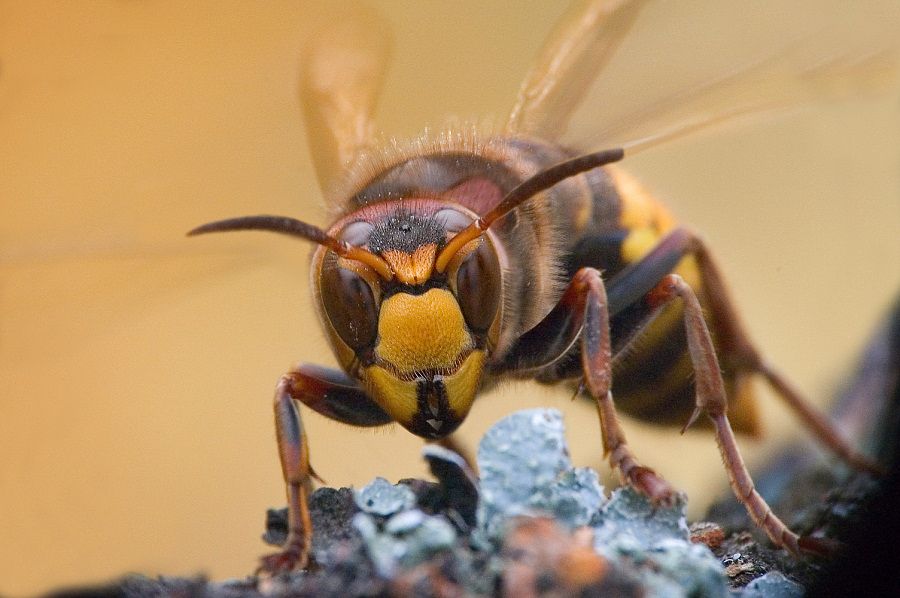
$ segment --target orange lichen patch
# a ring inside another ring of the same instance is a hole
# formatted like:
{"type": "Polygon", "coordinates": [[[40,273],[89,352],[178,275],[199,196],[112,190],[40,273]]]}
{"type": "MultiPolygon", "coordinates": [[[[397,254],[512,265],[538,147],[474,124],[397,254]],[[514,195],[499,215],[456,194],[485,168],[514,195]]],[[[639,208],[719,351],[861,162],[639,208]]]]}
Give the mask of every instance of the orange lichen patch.
{"type": "Polygon", "coordinates": [[[403,570],[395,577],[389,581],[390,595],[399,596],[425,596],[458,597],[468,596],[462,580],[455,576],[448,576],[448,567],[442,562],[436,562],[430,561],[407,570],[403,570]]]}
{"type": "Polygon", "coordinates": [[[397,250],[383,251],[382,256],[389,265],[398,281],[405,284],[416,285],[422,284],[428,280],[434,268],[437,247],[433,244],[419,246],[412,254],[397,250]]]}
{"type": "MultiPolygon", "coordinates": [[[[598,583],[603,579],[607,572],[609,565],[606,560],[595,552],[590,542],[584,543],[578,542],[578,531],[576,531],[573,544],[569,548],[560,558],[558,570],[564,586],[573,590],[585,588],[598,583]]],[[[589,528],[583,528],[590,532],[589,528]]]]}
{"type": "Polygon", "coordinates": [[[725,532],[718,524],[711,522],[700,522],[692,525],[690,529],[690,542],[704,544],[713,550],[719,547],[725,539],[725,532]]]}
{"type": "Polygon", "coordinates": [[[503,555],[507,561],[506,570],[503,577],[502,596],[530,596],[545,595],[541,590],[547,591],[548,584],[554,591],[549,595],[582,595],[601,588],[609,570],[609,563],[592,549],[592,530],[585,528],[570,534],[549,518],[522,518],[507,536],[503,548],[503,555]]]}

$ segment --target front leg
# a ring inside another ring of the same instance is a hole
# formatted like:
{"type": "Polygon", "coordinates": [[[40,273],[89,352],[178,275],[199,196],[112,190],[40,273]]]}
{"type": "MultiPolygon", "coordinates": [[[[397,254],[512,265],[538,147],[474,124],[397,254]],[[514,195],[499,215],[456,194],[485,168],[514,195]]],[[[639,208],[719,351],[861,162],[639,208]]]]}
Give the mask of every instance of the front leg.
{"type": "Polygon", "coordinates": [[[274,402],[276,436],[281,466],[286,488],[288,511],[288,537],[280,552],[263,557],[258,571],[271,574],[306,568],[310,558],[312,535],[312,523],[309,510],[308,501],[312,488],[312,478],[316,476],[310,464],[308,443],[299,412],[294,401],[299,401],[331,419],[358,426],[376,426],[389,423],[392,419],[372,401],[356,384],[354,380],[342,372],[303,363],[281,377],[276,388],[274,402]]]}
{"type": "Polygon", "coordinates": [[[595,400],[599,415],[604,453],[613,468],[619,472],[624,481],[649,498],[656,504],[669,504],[674,498],[675,492],[671,485],[653,471],[639,463],[628,446],[619,420],[610,389],[612,364],[608,302],[605,287],[600,272],[592,267],[578,270],[555,308],[534,328],[522,336],[504,358],[501,369],[519,374],[531,374],[546,382],[554,381],[555,367],[580,341],[581,368],[587,389],[595,400]]]}

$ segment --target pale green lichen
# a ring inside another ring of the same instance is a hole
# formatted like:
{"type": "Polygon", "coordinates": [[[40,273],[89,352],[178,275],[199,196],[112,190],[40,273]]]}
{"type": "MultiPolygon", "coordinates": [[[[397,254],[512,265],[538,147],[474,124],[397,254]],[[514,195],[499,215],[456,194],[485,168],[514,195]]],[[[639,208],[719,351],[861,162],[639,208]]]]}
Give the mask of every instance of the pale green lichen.
{"type": "Polygon", "coordinates": [[[482,541],[499,543],[509,522],[522,515],[549,515],[570,529],[588,525],[594,530],[594,548],[625,574],[638,578],[649,596],[728,596],[727,583],[721,563],[705,545],[691,544],[685,514],[686,500],[680,495],[672,507],[655,507],[644,497],[629,488],[616,489],[608,499],[593,470],[573,467],[567,452],[561,413],[550,408],[516,412],[503,419],[488,431],[478,449],[478,465],[481,473],[476,537],[482,541]]]}

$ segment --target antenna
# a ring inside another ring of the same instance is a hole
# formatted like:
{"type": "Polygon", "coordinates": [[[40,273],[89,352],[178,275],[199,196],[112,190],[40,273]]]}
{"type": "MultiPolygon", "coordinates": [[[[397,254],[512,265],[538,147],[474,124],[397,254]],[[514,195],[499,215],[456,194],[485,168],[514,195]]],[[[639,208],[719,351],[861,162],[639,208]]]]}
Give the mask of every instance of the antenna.
{"type": "Polygon", "coordinates": [[[218,232],[249,230],[264,230],[301,238],[327,247],[342,257],[360,262],[374,269],[383,280],[390,281],[393,277],[393,272],[387,262],[379,256],[362,248],[358,247],[337,239],[316,226],[289,217],[265,215],[257,215],[228,219],[205,224],[191,230],[186,234],[190,236],[218,232]]]}
{"type": "Polygon", "coordinates": [[[583,155],[559,163],[535,174],[510,191],[501,202],[486,214],[478,218],[470,225],[451,238],[441,251],[435,262],[435,271],[442,273],[456,253],[466,244],[479,237],[498,219],[517,208],[526,200],[568,178],[607,164],[621,160],[624,156],[624,149],[616,148],[583,155]]]}

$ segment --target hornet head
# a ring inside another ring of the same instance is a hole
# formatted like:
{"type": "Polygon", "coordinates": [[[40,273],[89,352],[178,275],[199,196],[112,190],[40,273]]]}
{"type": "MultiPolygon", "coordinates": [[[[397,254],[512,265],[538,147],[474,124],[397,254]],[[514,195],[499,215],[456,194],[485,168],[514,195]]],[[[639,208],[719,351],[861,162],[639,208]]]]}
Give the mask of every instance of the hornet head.
{"type": "Polygon", "coordinates": [[[514,188],[490,212],[478,216],[462,206],[440,199],[394,199],[371,203],[343,217],[327,231],[289,217],[252,216],[209,223],[192,230],[189,234],[252,229],[273,231],[307,239],[320,245],[313,258],[312,279],[318,310],[340,364],[363,384],[371,398],[390,416],[414,434],[434,440],[452,433],[467,416],[481,381],[490,349],[498,337],[502,310],[502,275],[496,240],[489,229],[491,224],[529,199],[566,178],[623,158],[624,152],[618,149],[580,156],[541,171],[514,188]]]}

